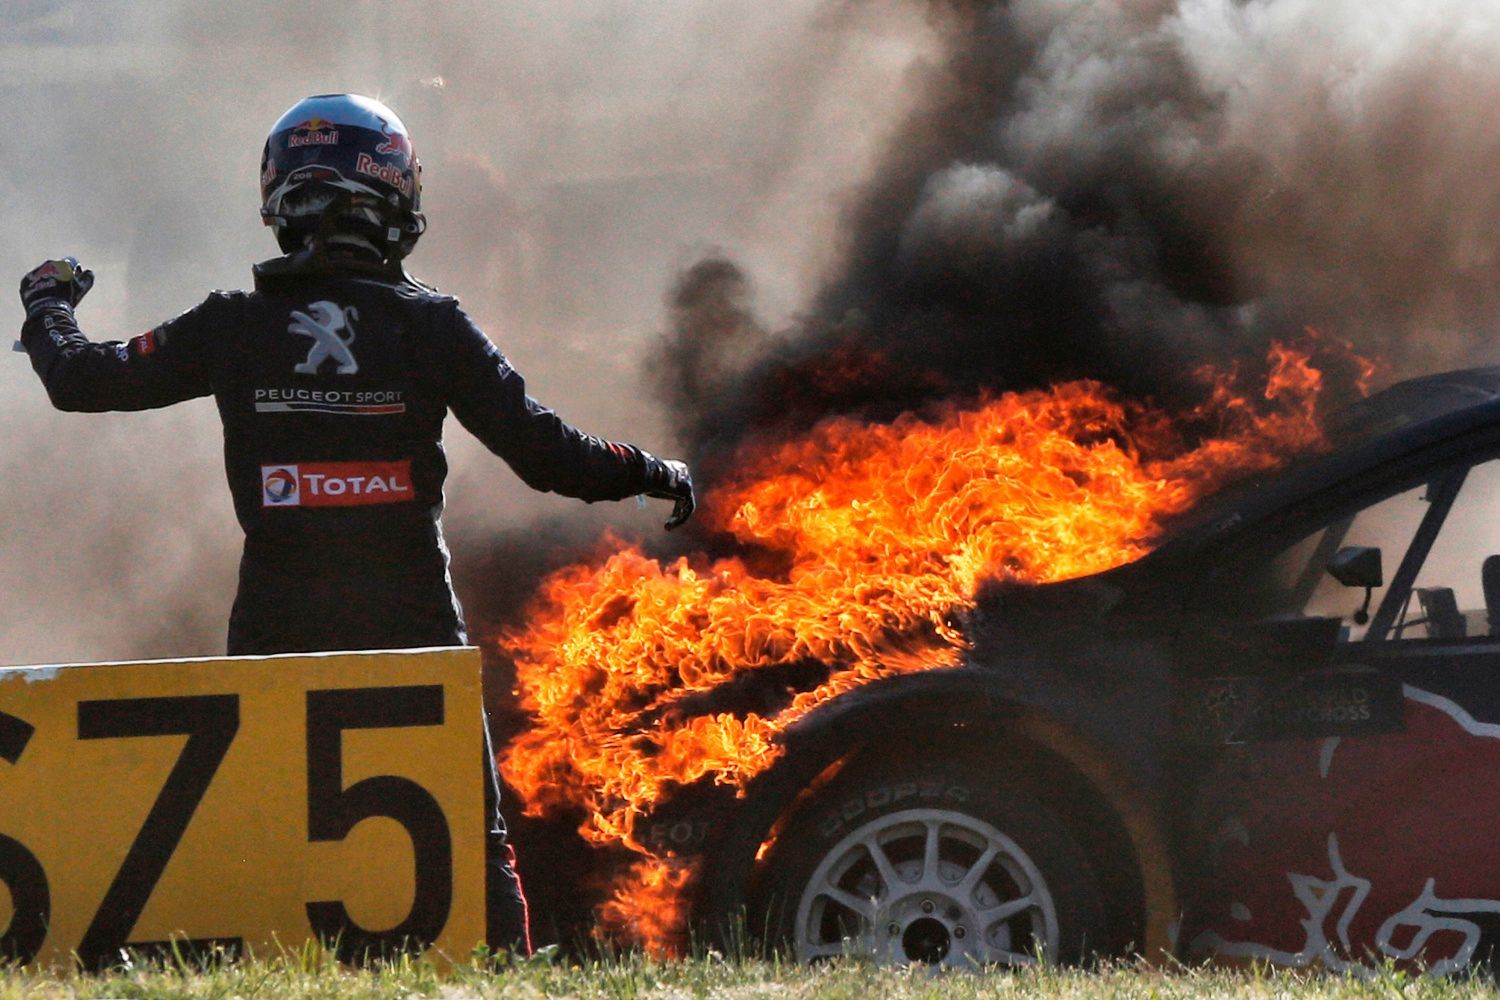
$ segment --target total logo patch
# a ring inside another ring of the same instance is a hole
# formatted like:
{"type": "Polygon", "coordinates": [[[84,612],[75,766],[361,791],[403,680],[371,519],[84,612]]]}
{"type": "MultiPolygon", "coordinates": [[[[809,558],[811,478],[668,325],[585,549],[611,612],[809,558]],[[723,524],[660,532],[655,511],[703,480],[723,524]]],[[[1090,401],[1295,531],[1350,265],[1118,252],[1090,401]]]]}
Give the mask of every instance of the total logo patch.
{"type": "Polygon", "coordinates": [[[333,462],[262,466],[263,507],[341,507],[408,502],[416,497],[411,483],[410,464],[408,459],[389,462],[333,462]]]}

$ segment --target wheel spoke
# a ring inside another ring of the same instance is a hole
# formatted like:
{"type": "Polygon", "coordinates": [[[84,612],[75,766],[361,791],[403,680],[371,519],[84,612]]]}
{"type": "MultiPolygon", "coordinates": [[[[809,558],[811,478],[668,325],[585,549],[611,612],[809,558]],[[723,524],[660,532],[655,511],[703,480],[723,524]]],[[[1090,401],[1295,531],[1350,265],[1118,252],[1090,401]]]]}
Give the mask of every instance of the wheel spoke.
{"type": "Polygon", "coordinates": [[[860,916],[868,923],[874,920],[876,906],[873,900],[860,897],[837,886],[829,885],[819,889],[818,893],[860,916]]]}
{"type": "Polygon", "coordinates": [[[986,847],[984,852],[964,876],[956,888],[955,894],[967,902],[997,856],[1001,850],[999,845],[992,843],[986,847]]]}
{"type": "Polygon", "coordinates": [[[1037,901],[1034,894],[1030,894],[1002,903],[981,913],[986,930],[1036,905],[1037,901]]]}
{"type": "Polygon", "coordinates": [[[924,856],[922,874],[923,881],[933,883],[940,881],[939,859],[940,839],[940,823],[936,820],[927,820],[926,825],[926,835],[924,845],[924,856]]]}
{"type": "Polygon", "coordinates": [[[888,894],[893,893],[902,880],[876,838],[873,834],[864,840],[863,844],[871,858],[882,880],[887,888],[888,894]]]}

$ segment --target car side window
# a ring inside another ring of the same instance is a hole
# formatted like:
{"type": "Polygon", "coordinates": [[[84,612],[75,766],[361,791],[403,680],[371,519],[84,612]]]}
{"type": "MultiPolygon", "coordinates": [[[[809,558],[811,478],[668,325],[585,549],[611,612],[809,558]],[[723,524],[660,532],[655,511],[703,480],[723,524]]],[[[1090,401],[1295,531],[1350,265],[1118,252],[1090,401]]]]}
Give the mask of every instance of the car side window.
{"type": "Polygon", "coordinates": [[[1382,586],[1374,589],[1369,608],[1379,608],[1396,570],[1429,509],[1427,484],[1423,484],[1343,515],[1311,531],[1273,557],[1254,584],[1261,613],[1267,617],[1330,617],[1344,619],[1343,639],[1351,642],[1364,638],[1369,623],[1356,621],[1356,614],[1365,603],[1365,590],[1340,584],[1327,570],[1329,562],[1339,550],[1351,547],[1371,547],[1380,549],[1383,569],[1382,586]]]}
{"type": "Polygon", "coordinates": [[[1391,639],[1489,640],[1500,637],[1500,458],[1471,467],[1415,580],[1411,594],[1392,628],[1391,639]]]}

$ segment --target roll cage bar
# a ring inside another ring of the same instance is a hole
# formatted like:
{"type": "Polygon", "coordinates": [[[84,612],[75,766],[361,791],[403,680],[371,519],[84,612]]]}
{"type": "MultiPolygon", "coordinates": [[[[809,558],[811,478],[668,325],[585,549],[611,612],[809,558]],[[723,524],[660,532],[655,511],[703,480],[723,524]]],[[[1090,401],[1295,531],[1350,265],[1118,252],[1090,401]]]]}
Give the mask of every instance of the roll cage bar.
{"type": "Polygon", "coordinates": [[[1417,575],[1430,552],[1469,472],[1469,466],[1461,466],[1429,481],[1426,499],[1430,504],[1362,640],[1367,642],[1384,640],[1408,604],[1417,575]]]}

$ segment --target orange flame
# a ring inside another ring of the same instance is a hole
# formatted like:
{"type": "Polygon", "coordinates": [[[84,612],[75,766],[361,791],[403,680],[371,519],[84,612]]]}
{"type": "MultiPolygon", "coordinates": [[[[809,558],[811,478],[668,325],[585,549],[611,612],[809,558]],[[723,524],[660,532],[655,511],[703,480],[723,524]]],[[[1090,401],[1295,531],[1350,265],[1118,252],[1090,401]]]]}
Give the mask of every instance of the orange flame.
{"type": "Polygon", "coordinates": [[[1000,396],[875,426],[842,417],[825,421],[800,440],[747,447],[738,458],[739,475],[704,496],[703,516],[743,546],[744,558],[680,559],[666,566],[618,540],[602,564],[566,567],[544,582],[524,626],[502,637],[503,650],[517,665],[523,707],[535,721],[503,754],[502,771],[536,814],[583,808],[582,836],[597,844],[620,844],[646,857],[616,882],[615,895],[599,914],[607,927],[660,952],[681,938],[686,870],[676,858],[657,858],[636,836],[636,822],[673,789],[705,778],[740,789],[777,759],[777,735],[807,713],[852,688],[893,674],[958,664],[966,647],[959,621],[983,580],[997,577],[1038,584],[1091,574],[1137,559],[1151,548],[1165,521],[1227,482],[1324,444],[1316,412],[1323,379],[1307,351],[1276,345],[1263,391],[1247,392],[1237,371],[1212,377],[1208,401],[1177,419],[1085,380],[1000,396]],[[826,665],[827,678],[769,714],[693,713],[684,702],[755,670],[808,662],[826,665]]]}
{"type": "Polygon", "coordinates": [[[646,856],[634,862],[619,881],[612,898],[598,907],[601,928],[611,930],[628,942],[648,944],[657,954],[681,954],[686,944],[687,915],[683,891],[697,874],[698,864],[690,860],[646,856]]]}

